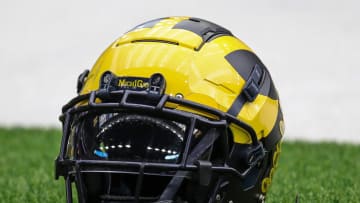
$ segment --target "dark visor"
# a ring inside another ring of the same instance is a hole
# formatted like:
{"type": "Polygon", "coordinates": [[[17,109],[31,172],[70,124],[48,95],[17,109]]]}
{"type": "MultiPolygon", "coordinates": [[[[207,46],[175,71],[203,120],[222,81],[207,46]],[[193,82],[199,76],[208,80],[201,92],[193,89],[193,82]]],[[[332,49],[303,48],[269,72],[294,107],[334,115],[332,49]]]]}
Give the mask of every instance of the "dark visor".
{"type": "Polygon", "coordinates": [[[88,116],[77,125],[80,142],[79,144],[82,152],[78,155],[80,159],[92,159],[115,160],[127,161],[148,162],[177,163],[180,158],[183,147],[184,139],[185,125],[178,123],[148,116],[133,114],[116,114],[104,114],[97,116],[88,116]]]}

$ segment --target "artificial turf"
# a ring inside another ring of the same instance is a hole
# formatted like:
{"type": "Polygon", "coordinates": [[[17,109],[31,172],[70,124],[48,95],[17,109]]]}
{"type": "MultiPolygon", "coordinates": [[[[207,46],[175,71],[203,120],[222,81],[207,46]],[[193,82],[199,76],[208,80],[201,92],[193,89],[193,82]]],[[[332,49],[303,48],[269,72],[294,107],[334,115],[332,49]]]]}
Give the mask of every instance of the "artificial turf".
{"type": "MultiPolygon", "coordinates": [[[[297,195],[300,202],[360,202],[360,145],[328,143],[284,142],[282,145],[282,152],[280,158],[279,166],[274,176],[267,198],[267,202],[294,202],[297,195]]],[[[58,129],[12,128],[0,128],[0,202],[8,203],[17,202],[65,202],[65,192],[63,180],[57,181],[54,180],[54,160],[58,152],[61,135],[61,133],[58,129]]]]}

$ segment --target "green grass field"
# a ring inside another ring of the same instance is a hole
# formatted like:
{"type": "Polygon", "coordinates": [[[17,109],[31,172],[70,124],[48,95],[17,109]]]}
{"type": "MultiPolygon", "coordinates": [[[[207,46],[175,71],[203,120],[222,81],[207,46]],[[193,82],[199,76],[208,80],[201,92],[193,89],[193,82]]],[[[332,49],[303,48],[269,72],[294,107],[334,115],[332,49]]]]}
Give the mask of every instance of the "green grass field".
{"type": "MultiPolygon", "coordinates": [[[[300,202],[360,202],[360,145],[355,145],[327,143],[322,143],[314,144],[303,142],[285,142],[282,146],[282,152],[278,169],[274,177],[272,186],[271,186],[267,202],[295,202],[296,195],[298,194],[300,202]]],[[[53,166],[54,160],[58,152],[61,133],[55,129],[8,129],[0,128],[0,202],[6,203],[21,202],[65,202],[65,193],[63,180],[59,181],[54,181],[53,170],[53,166]]]]}

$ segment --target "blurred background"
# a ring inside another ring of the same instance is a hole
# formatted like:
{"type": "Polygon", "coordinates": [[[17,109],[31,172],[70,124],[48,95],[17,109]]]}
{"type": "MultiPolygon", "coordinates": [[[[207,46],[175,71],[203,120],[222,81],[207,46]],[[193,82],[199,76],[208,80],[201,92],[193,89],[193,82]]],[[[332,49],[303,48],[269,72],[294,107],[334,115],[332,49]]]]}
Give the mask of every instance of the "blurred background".
{"type": "Polygon", "coordinates": [[[192,0],[170,1],[161,0],[145,1],[123,1],[113,0],[101,1],[83,0],[73,1],[67,0],[59,1],[37,0],[28,1],[22,0],[0,0],[0,86],[1,90],[0,109],[0,126],[20,126],[61,127],[58,118],[62,105],[76,95],[76,77],[85,69],[90,69],[98,57],[107,46],[125,32],[137,25],[148,20],[166,16],[181,15],[198,17],[212,21],[229,29],[232,33],[245,42],[254,50],[271,72],[280,95],[286,122],[286,140],[330,141],[360,143],[360,133],[359,116],[360,92],[357,81],[360,76],[360,24],[359,1],[312,0],[292,1],[279,0],[265,1],[200,1],[192,0]]]}

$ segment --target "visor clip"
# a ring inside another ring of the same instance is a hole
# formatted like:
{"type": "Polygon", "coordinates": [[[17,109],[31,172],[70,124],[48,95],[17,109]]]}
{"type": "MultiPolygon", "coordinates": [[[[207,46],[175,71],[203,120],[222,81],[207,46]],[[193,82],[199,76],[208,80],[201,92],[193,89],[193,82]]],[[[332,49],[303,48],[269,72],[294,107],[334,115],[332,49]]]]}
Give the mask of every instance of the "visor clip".
{"type": "Polygon", "coordinates": [[[149,85],[148,92],[155,95],[163,95],[165,91],[166,85],[166,81],[163,75],[159,73],[156,73],[152,75],[149,80],[149,85]]]}
{"type": "Polygon", "coordinates": [[[211,181],[212,173],[212,163],[209,161],[201,160],[197,160],[195,163],[196,166],[198,166],[199,184],[202,186],[209,186],[211,181]]]}
{"type": "Polygon", "coordinates": [[[109,71],[107,71],[101,76],[100,83],[100,89],[104,89],[108,91],[109,92],[116,90],[117,85],[118,83],[118,79],[114,74],[109,71]]]}
{"type": "Polygon", "coordinates": [[[117,89],[118,79],[116,76],[109,71],[107,71],[101,76],[100,83],[100,87],[97,93],[97,96],[101,99],[111,99],[110,92],[114,91],[117,89]]]}

